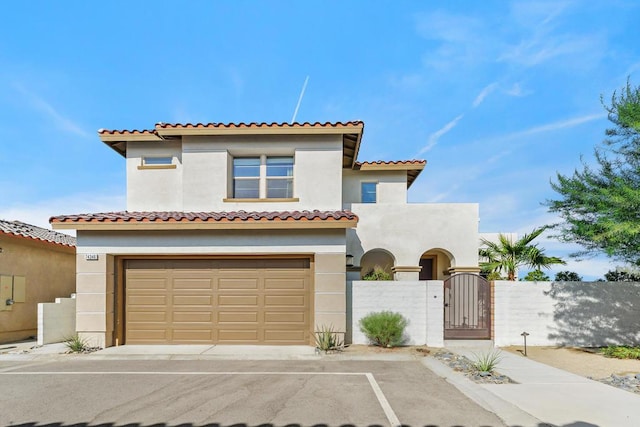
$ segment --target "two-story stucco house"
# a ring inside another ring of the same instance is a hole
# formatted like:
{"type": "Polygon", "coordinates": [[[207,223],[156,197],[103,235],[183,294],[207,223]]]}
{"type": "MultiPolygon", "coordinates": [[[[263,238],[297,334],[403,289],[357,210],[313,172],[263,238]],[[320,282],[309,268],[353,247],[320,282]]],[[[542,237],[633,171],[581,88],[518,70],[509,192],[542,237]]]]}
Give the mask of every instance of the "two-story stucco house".
{"type": "Polygon", "coordinates": [[[99,130],[100,139],[126,159],[127,187],[127,211],[58,216],[50,219],[54,229],[77,229],[77,328],[80,335],[100,345],[204,343],[235,344],[314,344],[313,331],[327,325],[344,332],[347,328],[347,280],[358,280],[377,265],[403,280],[438,279],[457,271],[478,271],[478,206],[474,204],[407,204],[407,190],[427,164],[424,160],[359,162],[357,158],[365,124],[358,121],[345,123],[241,124],[158,124],[151,130],[99,130]]]}

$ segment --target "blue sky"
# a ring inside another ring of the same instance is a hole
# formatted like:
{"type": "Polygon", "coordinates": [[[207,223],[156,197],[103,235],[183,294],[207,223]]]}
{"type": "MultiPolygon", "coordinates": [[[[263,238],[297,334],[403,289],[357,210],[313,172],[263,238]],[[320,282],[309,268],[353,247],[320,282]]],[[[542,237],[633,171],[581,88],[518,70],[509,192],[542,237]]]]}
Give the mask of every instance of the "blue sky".
{"type": "MultiPolygon", "coordinates": [[[[608,123],[599,99],[624,85],[629,75],[633,84],[640,84],[640,3],[634,0],[582,1],[466,1],[451,2],[313,1],[304,2],[210,1],[13,2],[4,6],[0,42],[0,218],[47,226],[49,215],[125,209],[124,160],[100,142],[95,132],[100,128],[119,129],[150,128],[157,122],[290,122],[306,75],[310,77],[296,121],[366,121],[360,160],[426,158],[428,165],[409,193],[411,202],[480,202],[480,232],[526,232],[555,220],[540,203],[554,195],[549,184],[556,172],[569,173],[580,164],[581,155],[590,163],[594,146],[601,142],[608,123]]],[[[602,258],[569,264],[568,268],[594,279],[615,265],[602,258]]],[[[565,256],[572,248],[547,238],[540,241],[549,254],[565,256]]]]}

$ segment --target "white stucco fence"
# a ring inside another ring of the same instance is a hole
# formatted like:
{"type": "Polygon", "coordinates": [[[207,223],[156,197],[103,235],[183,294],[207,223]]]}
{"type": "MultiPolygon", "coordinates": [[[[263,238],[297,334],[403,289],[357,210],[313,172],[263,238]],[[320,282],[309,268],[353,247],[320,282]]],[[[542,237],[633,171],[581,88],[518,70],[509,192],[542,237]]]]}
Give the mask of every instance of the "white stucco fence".
{"type": "Polygon", "coordinates": [[[521,282],[495,281],[494,342],[496,346],[522,345],[523,341],[522,332],[531,334],[527,337],[527,344],[535,346],[560,345],[581,346],[631,345],[640,343],[640,283],[621,282],[521,282]]]}
{"type": "MultiPolygon", "coordinates": [[[[523,282],[495,281],[494,286],[494,304],[493,341],[496,346],[523,345],[522,332],[528,332],[527,344],[534,346],[551,346],[558,345],[577,346],[640,345],[640,283],[620,282],[523,282]]],[[[444,346],[443,329],[443,281],[352,281],[351,328],[352,344],[368,344],[367,340],[358,325],[360,319],[370,313],[386,310],[400,313],[409,321],[406,331],[407,345],[444,346]]]]}
{"type": "Polygon", "coordinates": [[[442,309],[443,281],[353,281],[351,285],[352,289],[352,344],[369,344],[366,336],[360,331],[359,324],[360,319],[373,312],[388,311],[399,312],[409,321],[405,332],[407,345],[429,345],[435,347],[442,347],[442,309]]]}
{"type": "Polygon", "coordinates": [[[37,344],[40,345],[62,342],[76,334],[76,301],[75,296],[68,298],[56,298],[55,303],[38,303],[38,321],[37,344]]]}

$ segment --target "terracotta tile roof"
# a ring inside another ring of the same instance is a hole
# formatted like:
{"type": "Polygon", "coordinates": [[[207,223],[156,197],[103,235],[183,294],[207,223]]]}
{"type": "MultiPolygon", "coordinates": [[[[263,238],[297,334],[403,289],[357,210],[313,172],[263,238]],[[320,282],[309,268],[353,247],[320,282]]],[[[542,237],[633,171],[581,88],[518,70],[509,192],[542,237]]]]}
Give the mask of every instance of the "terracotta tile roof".
{"type": "Polygon", "coordinates": [[[0,220],[0,233],[51,243],[72,247],[76,247],[76,238],[68,235],[21,222],[19,221],[10,221],[0,220]]]}
{"type": "Polygon", "coordinates": [[[136,135],[155,134],[158,130],[167,129],[245,129],[252,128],[256,129],[289,128],[300,128],[304,129],[315,128],[336,128],[358,126],[364,126],[363,121],[349,121],[347,122],[316,122],[312,123],[308,122],[301,123],[297,122],[293,123],[280,123],[274,122],[270,123],[262,122],[261,123],[255,122],[246,123],[242,122],[238,123],[177,123],[173,124],[160,122],[155,125],[155,129],[151,130],[111,130],[101,129],[97,132],[101,135],[136,135]]]}
{"type": "Polygon", "coordinates": [[[308,211],[303,211],[248,212],[244,211],[224,212],[131,212],[124,211],[117,212],[54,216],[50,218],[50,223],[81,222],[81,223],[114,222],[210,222],[244,222],[299,221],[346,221],[357,220],[357,216],[349,211],[308,211]]]}
{"type": "Polygon", "coordinates": [[[355,162],[355,167],[366,165],[397,165],[418,166],[422,166],[426,165],[426,160],[418,160],[414,159],[412,160],[386,161],[380,161],[382,160],[375,161],[371,161],[355,162]]]}

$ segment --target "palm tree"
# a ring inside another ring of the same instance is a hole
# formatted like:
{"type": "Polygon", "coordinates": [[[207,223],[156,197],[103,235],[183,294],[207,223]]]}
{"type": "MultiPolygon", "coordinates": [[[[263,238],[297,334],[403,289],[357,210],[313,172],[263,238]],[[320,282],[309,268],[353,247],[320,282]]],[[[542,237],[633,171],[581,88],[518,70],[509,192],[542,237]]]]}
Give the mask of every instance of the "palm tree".
{"type": "Polygon", "coordinates": [[[479,263],[484,272],[490,273],[495,272],[499,273],[506,272],[508,281],[516,281],[516,270],[520,267],[528,267],[538,270],[545,268],[547,269],[556,264],[566,264],[566,262],[557,257],[549,257],[544,254],[544,249],[539,248],[537,244],[530,243],[549,227],[545,226],[533,230],[530,234],[526,234],[515,242],[503,234],[499,234],[497,243],[484,239],[480,240],[485,247],[479,249],[479,255],[485,260],[479,263]]]}

